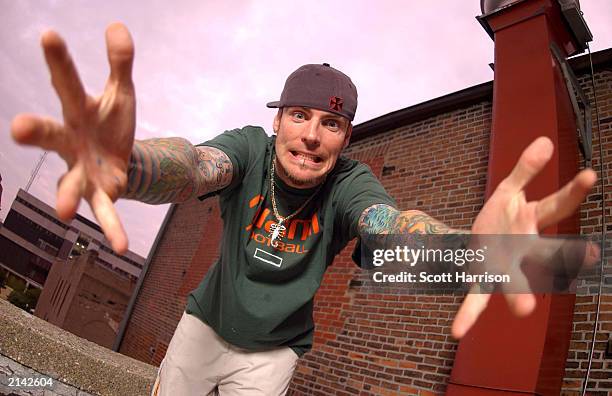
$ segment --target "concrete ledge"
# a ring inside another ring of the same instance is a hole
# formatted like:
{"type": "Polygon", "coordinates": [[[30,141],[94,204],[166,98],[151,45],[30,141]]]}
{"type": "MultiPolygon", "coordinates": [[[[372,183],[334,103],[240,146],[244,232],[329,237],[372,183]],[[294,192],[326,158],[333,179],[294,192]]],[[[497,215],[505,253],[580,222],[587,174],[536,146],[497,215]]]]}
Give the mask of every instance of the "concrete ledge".
{"type": "MultiPolygon", "coordinates": [[[[25,312],[4,300],[0,300],[0,354],[11,360],[68,386],[91,394],[106,395],[149,395],[158,368],[117,353],[76,336],[25,312]]],[[[6,386],[7,376],[2,374],[1,382],[6,386]]]]}

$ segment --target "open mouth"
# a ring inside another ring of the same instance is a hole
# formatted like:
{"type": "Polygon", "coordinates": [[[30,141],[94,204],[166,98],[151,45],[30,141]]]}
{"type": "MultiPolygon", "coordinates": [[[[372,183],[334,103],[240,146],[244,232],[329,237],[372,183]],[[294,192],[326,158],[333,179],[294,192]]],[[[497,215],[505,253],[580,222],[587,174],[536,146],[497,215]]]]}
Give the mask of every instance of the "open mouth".
{"type": "Polygon", "coordinates": [[[322,162],[322,158],[321,158],[317,156],[300,152],[295,151],[291,151],[291,153],[297,160],[302,161],[305,159],[307,161],[315,163],[319,163],[322,162]]]}

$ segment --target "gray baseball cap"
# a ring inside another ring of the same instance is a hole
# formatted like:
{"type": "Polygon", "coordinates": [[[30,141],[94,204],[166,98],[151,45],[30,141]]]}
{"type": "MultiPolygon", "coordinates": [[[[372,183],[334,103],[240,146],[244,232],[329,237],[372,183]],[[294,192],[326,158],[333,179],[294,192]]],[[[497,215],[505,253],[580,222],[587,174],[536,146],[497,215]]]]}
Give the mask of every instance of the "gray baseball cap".
{"type": "Polygon", "coordinates": [[[309,107],[337,114],[353,121],[357,106],[357,90],[349,77],[340,71],[331,67],[327,62],[321,65],[311,64],[302,66],[292,73],[287,79],[279,101],[267,103],[268,108],[279,108],[291,106],[298,106],[309,107]]]}

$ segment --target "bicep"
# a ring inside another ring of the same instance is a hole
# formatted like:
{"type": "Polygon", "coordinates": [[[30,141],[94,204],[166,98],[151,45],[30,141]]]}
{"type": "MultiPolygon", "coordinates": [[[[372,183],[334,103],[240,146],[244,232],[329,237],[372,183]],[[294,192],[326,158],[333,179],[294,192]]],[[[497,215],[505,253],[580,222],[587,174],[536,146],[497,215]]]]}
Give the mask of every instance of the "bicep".
{"type": "Polygon", "coordinates": [[[197,185],[196,188],[197,196],[203,195],[220,190],[228,186],[231,182],[233,177],[234,171],[232,163],[227,154],[218,148],[207,146],[195,146],[197,155],[196,161],[197,165],[196,174],[197,185]]]}

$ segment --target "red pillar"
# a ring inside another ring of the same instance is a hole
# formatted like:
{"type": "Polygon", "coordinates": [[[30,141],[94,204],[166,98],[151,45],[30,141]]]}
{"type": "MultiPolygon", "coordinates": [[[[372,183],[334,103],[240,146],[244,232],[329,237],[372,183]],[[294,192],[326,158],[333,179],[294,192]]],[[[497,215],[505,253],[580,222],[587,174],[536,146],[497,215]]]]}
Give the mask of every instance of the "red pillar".
{"type": "MultiPolygon", "coordinates": [[[[548,136],[555,144],[555,152],[551,161],[526,189],[528,200],[539,199],[557,190],[578,172],[578,146],[574,114],[561,70],[550,49],[551,43],[556,43],[564,55],[575,52],[576,47],[562,17],[560,7],[556,0],[524,0],[482,17],[483,22],[494,33],[495,47],[495,70],[493,116],[487,189],[487,198],[503,178],[508,175],[525,147],[539,136],[548,136]]],[[[561,388],[570,338],[575,295],[537,295],[538,304],[535,312],[527,318],[519,319],[510,314],[502,295],[493,295],[489,305],[472,330],[460,341],[447,391],[449,395],[492,395],[514,393],[519,394],[558,395],[561,388]]],[[[547,234],[579,234],[578,217],[576,215],[561,224],[546,230],[547,234]]]]}

